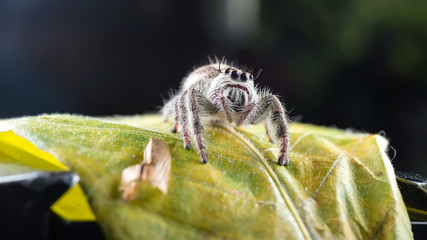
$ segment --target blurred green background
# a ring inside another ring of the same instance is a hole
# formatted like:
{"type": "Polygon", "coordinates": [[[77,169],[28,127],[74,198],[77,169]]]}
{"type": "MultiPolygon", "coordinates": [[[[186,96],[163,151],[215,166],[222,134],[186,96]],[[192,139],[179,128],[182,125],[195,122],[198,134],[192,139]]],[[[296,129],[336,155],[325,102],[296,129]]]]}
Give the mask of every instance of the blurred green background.
{"type": "Polygon", "coordinates": [[[180,1],[162,0],[140,1],[122,1],[80,0],[69,2],[61,1],[5,0],[0,2],[0,118],[56,112],[68,112],[92,115],[137,114],[157,111],[170,89],[178,89],[180,80],[193,66],[206,63],[208,55],[225,56],[236,63],[263,70],[259,82],[260,86],[267,86],[285,101],[291,120],[385,134],[397,152],[393,162],[396,169],[427,175],[427,95],[427,2],[419,0],[405,1],[362,0],[356,1],[288,1],[276,0],[266,1],[254,0],[180,1]]]}

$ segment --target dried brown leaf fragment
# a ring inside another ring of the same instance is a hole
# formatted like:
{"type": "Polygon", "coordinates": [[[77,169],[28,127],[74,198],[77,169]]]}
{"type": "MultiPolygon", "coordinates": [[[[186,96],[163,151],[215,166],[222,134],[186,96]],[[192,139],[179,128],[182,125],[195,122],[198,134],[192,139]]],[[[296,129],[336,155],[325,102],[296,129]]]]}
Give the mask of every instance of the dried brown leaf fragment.
{"type": "Polygon", "coordinates": [[[138,187],[141,181],[146,181],[153,187],[157,188],[165,194],[167,193],[169,184],[171,165],[171,154],[167,143],[161,139],[151,138],[144,152],[144,159],[141,163],[126,168],[122,171],[121,182],[119,189],[122,193],[123,200],[130,201],[136,198],[138,187]]]}

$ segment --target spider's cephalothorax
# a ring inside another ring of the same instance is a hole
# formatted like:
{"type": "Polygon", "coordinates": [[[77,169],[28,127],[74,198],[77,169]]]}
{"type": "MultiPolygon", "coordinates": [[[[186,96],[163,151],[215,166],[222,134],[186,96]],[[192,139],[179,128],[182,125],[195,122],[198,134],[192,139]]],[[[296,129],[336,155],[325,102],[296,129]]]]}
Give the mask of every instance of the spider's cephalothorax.
{"type": "Polygon", "coordinates": [[[212,121],[221,121],[230,123],[234,123],[238,126],[245,124],[257,124],[264,121],[269,141],[274,142],[269,130],[273,130],[273,136],[280,144],[280,154],[278,160],[279,165],[287,165],[289,161],[288,158],[288,148],[289,142],[287,121],[285,110],[277,97],[266,90],[259,91],[254,84],[254,75],[218,61],[217,62],[197,68],[184,78],[179,92],[170,99],[165,105],[162,110],[165,121],[172,113],[175,122],[172,129],[172,133],[176,133],[179,127],[181,128],[185,149],[190,148],[190,133],[195,141],[199,150],[203,163],[207,162],[208,158],[202,138],[203,130],[203,124],[212,121]]]}

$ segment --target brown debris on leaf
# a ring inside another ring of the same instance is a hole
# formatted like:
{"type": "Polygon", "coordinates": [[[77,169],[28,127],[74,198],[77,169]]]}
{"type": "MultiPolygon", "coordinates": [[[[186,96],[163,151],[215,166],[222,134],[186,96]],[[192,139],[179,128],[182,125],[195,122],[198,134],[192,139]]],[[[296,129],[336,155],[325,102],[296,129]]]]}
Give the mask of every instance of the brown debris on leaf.
{"type": "Polygon", "coordinates": [[[151,138],[144,152],[144,158],[143,162],[126,168],[122,171],[121,182],[119,190],[123,192],[122,196],[125,201],[130,201],[136,198],[138,186],[141,181],[147,181],[151,186],[156,187],[166,194],[168,190],[170,176],[171,162],[171,157],[169,148],[167,144],[164,140],[151,138]]]}

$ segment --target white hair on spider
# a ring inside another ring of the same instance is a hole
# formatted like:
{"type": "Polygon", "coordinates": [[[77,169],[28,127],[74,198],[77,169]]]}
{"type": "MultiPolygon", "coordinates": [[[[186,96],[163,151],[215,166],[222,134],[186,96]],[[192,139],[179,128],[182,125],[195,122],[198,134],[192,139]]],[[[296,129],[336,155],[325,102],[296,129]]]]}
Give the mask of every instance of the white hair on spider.
{"type": "Polygon", "coordinates": [[[208,157],[203,140],[203,125],[207,122],[217,121],[230,123],[235,123],[237,126],[249,124],[253,125],[264,121],[267,134],[271,142],[277,140],[280,145],[280,154],[278,160],[279,165],[286,165],[289,163],[288,154],[289,136],[286,112],[279,99],[268,90],[259,90],[253,81],[260,75],[260,70],[255,78],[251,73],[228,64],[224,58],[221,59],[215,58],[215,62],[210,58],[210,64],[199,67],[187,75],[182,81],[180,90],[168,100],[162,109],[162,112],[165,122],[170,115],[174,116],[174,124],[171,131],[175,133],[181,128],[185,150],[190,147],[190,137],[196,142],[203,163],[207,163],[208,157]]]}

